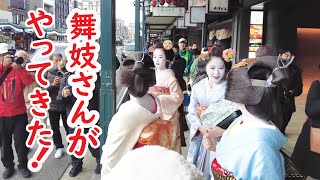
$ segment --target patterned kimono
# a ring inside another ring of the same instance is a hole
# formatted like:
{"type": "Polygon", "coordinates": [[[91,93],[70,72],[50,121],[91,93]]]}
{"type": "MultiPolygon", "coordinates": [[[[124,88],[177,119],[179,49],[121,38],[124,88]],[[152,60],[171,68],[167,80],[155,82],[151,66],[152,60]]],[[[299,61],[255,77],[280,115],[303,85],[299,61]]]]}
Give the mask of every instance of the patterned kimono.
{"type": "Polygon", "coordinates": [[[217,145],[215,155],[215,159],[213,160],[212,167],[215,179],[230,179],[245,180],[249,179],[274,180],[281,180],[285,179],[285,168],[284,159],[279,149],[286,143],[287,139],[273,124],[267,124],[263,122],[254,122],[244,119],[244,116],[241,116],[236,119],[224,133],[220,141],[217,145]]]}
{"type": "Polygon", "coordinates": [[[171,134],[172,136],[170,149],[175,151],[181,153],[180,129],[179,118],[178,107],[182,104],[183,100],[183,93],[179,85],[174,73],[171,69],[169,69],[160,72],[156,71],[156,85],[149,88],[149,93],[155,95],[159,99],[161,108],[162,110],[161,119],[167,121],[171,121],[171,134]]]}
{"type": "Polygon", "coordinates": [[[202,145],[202,136],[199,131],[199,127],[204,124],[203,123],[201,116],[206,110],[209,106],[218,102],[223,99],[225,94],[226,88],[226,80],[217,85],[212,89],[211,89],[208,78],[205,78],[193,86],[190,102],[188,109],[187,119],[191,125],[190,130],[190,143],[187,160],[191,163],[196,165],[198,169],[204,172],[206,179],[210,179],[210,153],[206,151],[202,145]]]}
{"type": "Polygon", "coordinates": [[[122,104],[117,113],[113,116],[111,121],[109,125],[107,139],[102,149],[103,151],[101,159],[102,169],[101,174],[102,180],[104,176],[105,177],[125,154],[135,148],[139,139],[143,130],[148,126],[154,122],[159,120],[161,114],[160,101],[155,97],[157,105],[157,113],[152,113],[147,110],[138,104],[130,101],[126,102],[122,104]]]}

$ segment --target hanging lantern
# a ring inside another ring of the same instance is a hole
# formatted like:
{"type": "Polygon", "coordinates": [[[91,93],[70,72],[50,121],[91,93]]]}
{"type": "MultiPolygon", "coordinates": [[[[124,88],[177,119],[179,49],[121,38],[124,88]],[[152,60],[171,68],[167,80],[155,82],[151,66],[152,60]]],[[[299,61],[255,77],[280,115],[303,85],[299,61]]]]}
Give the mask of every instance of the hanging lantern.
{"type": "Polygon", "coordinates": [[[157,3],[156,0],[153,0],[151,3],[152,7],[156,7],[157,3]]]}
{"type": "Polygon", "coordinates": [[[175,5],[177,5],[177,0],[173,0],[173,5],[177,6],[175,5]]]}
{"type": "Polygon", "coordinates": [[[166,0],[166,3],[170,4],[172,1],[173,0],[166,0]]]}
{"type": "Polygon", "coordinates": [[[165,3],[165,0],[160,0],[159,2],[162,7],[165,3]]]}

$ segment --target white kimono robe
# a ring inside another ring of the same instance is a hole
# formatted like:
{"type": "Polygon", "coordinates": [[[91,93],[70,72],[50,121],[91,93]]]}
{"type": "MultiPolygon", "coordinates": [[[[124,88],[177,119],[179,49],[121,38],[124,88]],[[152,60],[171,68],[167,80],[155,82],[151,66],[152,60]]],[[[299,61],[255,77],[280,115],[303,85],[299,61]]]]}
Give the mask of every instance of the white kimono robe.
{"type": "Polygon", "coordinates": [[[150,112],[138,104],[130,101],[126,102],[122,104],[118,111],[113,117],[109,125],[107,138],[105,144],[102,149],[103,151],[101,159],[102,168],[101,173],[101,178],[105,177],[125,154],[133,149],[137,142],[143,129],[155,120],[159,119],[161,112],[160,104],[159,100],[155,97],[157,104],[157,112],[154,114],[150,112]]]}
{"type": "Polygon", "coordinates": [[[196,134],[202,124],[201,120],[197,113],[197,108],[198,102],[201,106],[208,107],[212,104],[216,103],[220,100],[224,98],[227,82],[223,81],[212,89],[209,84],[209,79],[205,78],[199,82],[194,85],[192,89],[192,93],[190,99],[190,103],[188,108],[188,112],[187,119],[191,125],[190,130],[190,138],[188,154],[187,158],[188,162],[189,162],[198,166],[197,160],[205,157],[206,164],[204,172],[206,179],[210,179],[210,173],[209,175],[210,167],[209,169],[210,159],[210,153],[201,148],[202,142],[202,135],[196,137],[196,134]]]}

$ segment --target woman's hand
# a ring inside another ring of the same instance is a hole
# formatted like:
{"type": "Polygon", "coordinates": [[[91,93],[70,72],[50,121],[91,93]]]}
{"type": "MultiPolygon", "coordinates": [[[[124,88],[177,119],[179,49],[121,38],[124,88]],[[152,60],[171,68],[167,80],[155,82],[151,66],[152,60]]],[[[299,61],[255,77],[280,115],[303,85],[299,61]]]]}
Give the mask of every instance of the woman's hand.
{"type": "MultiPolygon", "coordinates": [[[[207,150],[212,151],[216,151],[216,143],[217,145],[216,138],[217,138],[222,136],[225,130],[219,127],[215,126],[208,126],[210,127],[206,127],[206,131],[203,134],[203,139],[202,141],[203,145],[207,150]]],[[[200,128],[199,129],[201,132],[200,128]]]]}
{"type": "Polygon", "coordinates": [[[221,137],[225,131],[225,130],[217,126],[208,126],[207,129],[207,131],[210,137],[215,138],[221,137]]]}
{"type": "Polygon", "coordinates": [[[210,133],[205,133],[203,137],[202,143],[205,148],[210,151],[216,151],[216,138],[212,138],[209,134],[210,133]]]}
{"type": "Polygon", "coordinates": [[[207,127],[203,125],[202,124],[199,128],[199,132],[200,131],[202,135],[206,134],[207,130],[207,127]]]}

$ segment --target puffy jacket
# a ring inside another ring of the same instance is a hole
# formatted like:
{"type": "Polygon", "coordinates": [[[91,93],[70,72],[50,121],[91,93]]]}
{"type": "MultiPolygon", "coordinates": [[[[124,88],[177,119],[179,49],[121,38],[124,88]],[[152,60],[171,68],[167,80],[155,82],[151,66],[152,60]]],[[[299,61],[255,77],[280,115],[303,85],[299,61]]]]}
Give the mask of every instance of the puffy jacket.
{"type": "MultiPolygon", "coordinates": [[[[68,80],[69,76],[73,73],[69,73],[69,72],[65,74],[64,77],[61,82],[60,88],[58,94],[56,98],[58,102],[64,104],[66,107],[66,111],[68,116],[70,112],[76,100],[76,99],[73,95],[66,97],[62,97],[62,91],[64,88],[65,87],[69,88],[71,91],[72,87],[68,84],[68,80]]],[[[93,91],[93,96],[91,100],[89,101],[88,110],[95,110],[99,111],[99,107],[100,89],[100,77],[98,74],[97,79],[97,80],[95,83],[95,88],[93,91]]]]}
{"type": "Polygon", "coordinates": [[[56,99],[57,96],[59,91],[60,86],[55,86],[54,87],[53,82],[55,78],[58,74],[59,70],[58,69],[53,67],[46,72],[44,76],[48,81],[49,79],[50,85],[47,89],[51,98],[50,108],[49,111],[56,111],[61,112],[66,111],[66,108],[64,104],[59,103],[56,99]]]}
{"type": "MultiPolygon", "coordinates": [[[[26,108],[23,90],[25,86],[27,86],[31,84],[35,81],[34,76],[30,73],[23,67],[22,67],[18,69],[12,69],[12,70],[8,75],[1,86],[0,87],[0,117],[10,117],[26,113],[26,108]]],[[[1,63],[0,66],[0,76],[2,76],[4,72],[9,68],[7,67],[3,67],[1,63]]]]}

